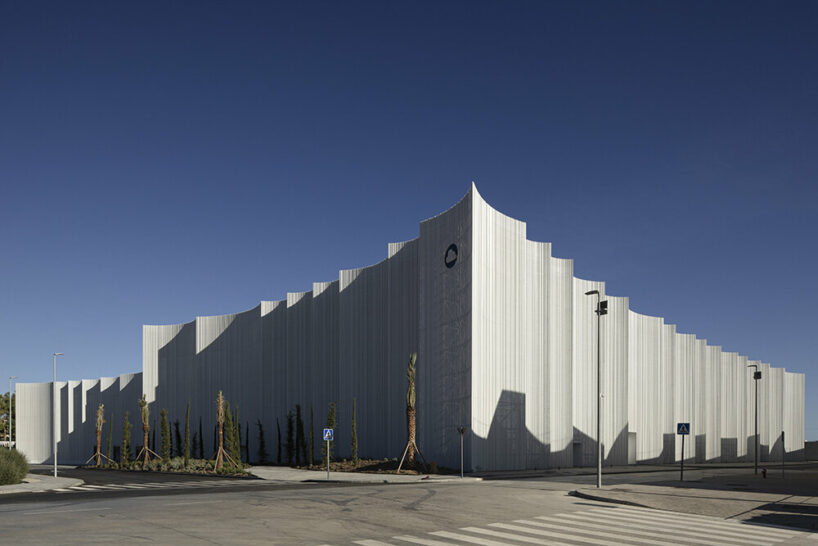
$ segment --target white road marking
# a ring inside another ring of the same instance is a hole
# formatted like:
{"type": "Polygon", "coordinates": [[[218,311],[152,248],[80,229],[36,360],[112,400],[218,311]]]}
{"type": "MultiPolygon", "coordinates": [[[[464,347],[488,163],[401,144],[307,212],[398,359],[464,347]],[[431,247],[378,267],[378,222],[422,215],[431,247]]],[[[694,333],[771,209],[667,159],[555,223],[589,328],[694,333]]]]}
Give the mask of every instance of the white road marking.
{"type": "Polygon", "coordinates": [[[571,521],[555,523],[546,523],[529,520],[516,520],[515,523],[553,529],[559,531],[566,531],[570,533],[586,534],[591,535],[624,540],[657,546],[676,546],[678,542],[652,540],[641,536],[634,536],[611,532],[612,530],[617,531],[627,531],[623,527],[612,528],[612,526],[602,527],[597,530],[577,526],[576,522],[571,521]]]}
{"type": "Polygon", "coordinates": [[[678,522],[669,521],[660,517],[617,516],[606,514],[595,514],[592,516],[582,516],[582,520],[592,517],[600,521],[609,521],[613,525],[622,524],[623,518],[627,517],[628,525],[638,525],[647,526],[646,528],[666,531],[672,533],[684,533],[707,537],[716,538],[720,540],[738,540],[743,543],[747,539],[747,535],[739,531],[710,524],[702,525],[698,524],[694,527],[690,524],[686,524],[678,522]]]}
{"type": "MultiPolygon", "coordinates": [[[[701,544],[707,546],[723,546],[727,540],[740,544],[744,544],[744,539],[734,538],[725,538],[719,537],[719,542],[710,541],[699,537],[713,537],[711,533],[683,530],[673,530],[672,533],[680,538],[684,538],[685,542],[696,544],[701,544]]],[[[576,514],[563,514],[562,517],[568,518],[573,521],[582,526],[609,529],[613,526],[622,523],[622,519],[617,519],[616,523],[612,522],[608,522],[595,516],[576,514]]],[[[668,538],[668,532],[660,533],[653,533],[648,531],[659,531],[662,529],[654,525],[650,525],[637,523],[628,519],[624,527],[628,530],[633,529],[639,529],[640,536],[651,536],[659,538],[668,538]]],[[[559,517],[546,517],[540,516],[537,518],[548,521],[557,519],[559,517]]]]}
{"type": "Polygon", "coordinates": [[[620,508],[624,517],[627,513],[627,517],[656,523],[669,527],[680,527],[684,529],[697,528],[704,528],[711,529],[721,534],[737,535],[741,537],[753,536],[760,539],[780,540],[783,533],[794,533],[799,531],[792,530],[765,528],[758,526],[743,524],[736,522],[714,518],[706,519],[698,519],[694,522],[686,520],[684,516],[658,511],[654,513],[620,508]]]}
{"type": "Polygon", "coordinates": [[[79,509],[59,510],[46,510],[30,512],[24,512],[23,515],[28,515],[51,514],[56,514],[78,512],[95,511],[108,510],[111,508],[103,507],[98,507],[96,508],[79,509]]]}
{"type": "Polygon", "coordinates": [[[506,530],[533,534],[546,537],[575,541],[580,540],[583,542],[605,546],[606,546],[612,542],[609,540],[601,540],[590,537],[580,537],[576,535],[523,527],[518,525],[499,523],[494,523],[489,526],[506,530]]]}
{"type": "MultiPolygon", "coordinates": [[[[520,543],[567,546],[563,541],[573,544],[587,544],[604,546],[624,543],[654,546],[674,546],[679,543],[706,546],[743,546],[749,544],[768,546],[774,542],[805,536],[818,541],[818,534],[787,528],[765,527],[705,516],[693,515],[689,518],[684,514],[632,507],[613,508],[602,508],[517,520],[511,523],[500,522],[461,528],[455,532],[444,530],[432,531],[427,534],[447,541],[443,541],[421,536],[403,535],[392,536],[390,540],[426,546],[446,546],[462,543],[475,544],[479,546],[509,546],[520,543]]],[[[391,543],[374,540],[361,540],[354,543],[363,546],[391,546],[391,543]]]]}
{"type": "Polygon", "coordinates": [[[780,531],[788,531],[788,528],[781,528],[771,527],[733,520],[728,520],[706,516],[694,515],[690,515],[670,512],[649,509],[638,507],[624,507],[619,509],[635,513],[650,515],[660,515],[665,518],[685,522],[689,524],[692,521],[706,523],[714,523],[725,524],[743,533],[751,532],[755,534],[765,534],[774,537],[780,537],[780,531]]]}
{"type": "Polygon", "coordinates": [[[490,539],[479,537],[475,537],[467,535],[445,531],[436,531],[429,533],[433,535],[469,543],[476,544],[483,546],[513,546],[511,543],[495,541],[490,539]]]}
{"type": "Polygon", "coordinates": [[[483,534],[499,538],[503,538],[516,541],[534,544],[553,544],[553,542],[515,534],[511,533],[496,531],[474,527],[465,527],[460,529],[469,532],[483,534]]]}
{"type": "Polygon", "coordinates": [[[170,503],[164,504],[167,506],[181,506],[199,504],[203,504],[220,503],[224,501],[218,500],[209,500],[207,501],[196,501],[186,502],[174,503],[170,503]]]}
{"type": "Polygon", "coordinates": [[[450,542],[446,542],[429,539],[425,539],[417,537],[405,535],[391,537],[394,539],[415,544],[419,544],[425,546],[451,546],[456,545],[456,543],[450,542]]]}

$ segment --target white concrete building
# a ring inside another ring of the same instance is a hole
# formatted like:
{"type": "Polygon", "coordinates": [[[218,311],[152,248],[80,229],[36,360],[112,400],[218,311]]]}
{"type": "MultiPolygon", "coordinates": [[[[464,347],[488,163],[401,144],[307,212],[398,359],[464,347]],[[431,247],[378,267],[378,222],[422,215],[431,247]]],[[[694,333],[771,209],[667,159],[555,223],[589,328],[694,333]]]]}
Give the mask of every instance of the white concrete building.
{"type": "MultiPolygon", "coordinates": [[[[59,462],[83,463],[93,451],[95,407],[102,401],[114,423],[113,444],[120,444],[123,412],[129,409],[133,425],[138,421],[137,399],[145,392],[157,424],[160,407],[168,409],[172,420],[184,421],[185,405],[191,400],[191,430],[203,433],[206,457],[212,453],[217,390],[237,406],[251,461],[256,458],[259,421],[272,459],[277,452],[277,421],[285,435],[286,415],[300,403],[306,427],[314,411],[315,457],[320,457],[320,435],[330,402],[337,401],[336,454],[349,456],[352,399],[356,399],[359,455],[373,458],[400,457],[406,440],[405,410],[406,366],[410,353],[417,352],[417,401],[418,443],[426,458],[447,467],[459,466],[459,425],[467,425],[465,465],[472,470],[592,466],[596,463],[597,322],[589,290],[598,290],[609,303],[609,313],[601,318],[602,439],[605,465],[678,461],[682,454],[675,423],[692,423],[685,458],[697,461],[753,460],[753,384],[751,363],[759,365],[759,437],[761,461],[804,455],[804,377],[713,346],[691,334],[678,333],[674,324],[630,310],[628,298],[606,295],[604,282],[574,278],[572,260],[553,257],[550,243],[529,241],[525,224],[491,208],[473,188],[451,209],[421,223],[419,238],[389,245],[386,259],[369,267],[340,271],[337,281],[314,283],[311,291],[290,293],[281,301],[263,301],[251,310],[231,315],[200,317],[186,324],[143,327],[143,373],[107,379],[59,382],[59,462]]],[[[17,409],[20,448],[33,463],[51,461],[51,383],[19,384],[17,409]]]]}

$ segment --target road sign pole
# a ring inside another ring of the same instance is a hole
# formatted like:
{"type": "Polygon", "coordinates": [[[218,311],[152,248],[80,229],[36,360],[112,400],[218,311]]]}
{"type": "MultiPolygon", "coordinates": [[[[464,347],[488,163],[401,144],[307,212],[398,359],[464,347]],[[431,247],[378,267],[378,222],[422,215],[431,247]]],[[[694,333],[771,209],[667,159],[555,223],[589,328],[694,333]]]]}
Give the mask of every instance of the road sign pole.
{"type": "Polygon", "coordinates": [[[331,480],[330,479],[330,440],[327,440],[327,447],[326,451],[327,455],[327,481],[331,480]]]}

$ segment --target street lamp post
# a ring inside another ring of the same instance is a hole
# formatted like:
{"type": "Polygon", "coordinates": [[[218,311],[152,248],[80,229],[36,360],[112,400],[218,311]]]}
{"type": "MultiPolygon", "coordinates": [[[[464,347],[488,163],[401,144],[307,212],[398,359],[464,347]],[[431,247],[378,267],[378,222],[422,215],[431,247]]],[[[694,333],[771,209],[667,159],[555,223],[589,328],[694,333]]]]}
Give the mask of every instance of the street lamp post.
{"type": "Polygon", "coordinates": [[[57,410],[57,378],[56,369],[57,357],[64,354],[55,352],[53,355],[53,406],[52,410],[53,430],[53,473],[54,477],[57,477],[57,437],[58,433],[57,410]]]}
{"type": "Polygon", "coordinates": [[[759,447],[758,426],[758,382],[761,378],[762,372],[758,370],[758,366],[754,364],[751,364],[746,367],[751,367],[755,369],[753,376],[755,389],[755,419],[754,442],[754,473],[758,475],[758,451],[759,447]]]}
{"type": "Polygon", "coordinates": [[[607,314],[607,301],[600,301],[600,294],[598,290],[592,290],[585,293],[585,295],[596,295],[596,305],[595,312],[597,315],[597,449],[597,488],[601,488],[602,482],[601,476],[602,474],[602,452],[601,429],[601,378],[600,319],[601,315],[607,314]]]}
{"type": "Polygon", "coordinates": [[[18,377],[16,376],[10,376],[9,379],[9,425],[8,435],[9,443],[9,450],[11,450],[12,442],[12,433],[13,415],[12,392],[12,381],[18,377]]]}

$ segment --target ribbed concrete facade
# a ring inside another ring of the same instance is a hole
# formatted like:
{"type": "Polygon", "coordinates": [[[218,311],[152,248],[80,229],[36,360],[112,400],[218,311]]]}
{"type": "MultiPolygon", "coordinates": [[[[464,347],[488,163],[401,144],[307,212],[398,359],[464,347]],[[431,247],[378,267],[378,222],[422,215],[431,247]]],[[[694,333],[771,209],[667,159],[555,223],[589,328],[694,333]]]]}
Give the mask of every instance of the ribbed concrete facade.
{"type": "MultiPolygon", "coordinates": [[[[260,302],[257,307],[239,314],[198,318],[186,324],[143,327],[143,372],[128,377],[59,383],[60,461],[81,463],[90,456],[94,440],[94,411],[101,400],[114,415],[114,444],[121,442],[121,416],[128,408],[136,425],[137,399],[145,392],[154,418],[165,407],[173,420],[183,421],[186,403],[191,402],[191,430],[203,432],[206,457],[213,451],[216,391],[222,390],[232,406],[238,405],[243,437],[248,440],[250,460],[257,458],[258,421],[263,425],[268,452],[274,460],[277,449],[277,422],[285,435],[287,413],[300,404],[306,428],[312,411],[318,440],[331,401],[337,402],[336,453],[349,456],[352,401],[357,400],[358,446],[361,457],[400,457],[405,441],[405,367],[410,353],[417,352],[418,445],[428,459],[453,468],[459,465],[459,425],[467,425],[465,467],[475,470],[590,466],[596,463],[597,325],[593,299],[584,293],[596,289],[609,303],[609,313],[601,318],[602,440],[606,464],[679,461],[682,449],[674,430],[677,422],[692,423],[684,458],[697,461],[752,460],[754,384],[748,364],[757,364],[764,375],[759,384],[759,431],[761,460],[780,460],[784,446],[789,458],[804,456],[804,377],[725,351],[656,318],[631,311],[628,298],[606,295],[604,283],[574,278],[572,260],[552,257],[551,244],[527,240],[526,225],[491,208],[474,188],[450,210],[421,223],[419,238],[389,245],[386,259],[370,267],[340,271],[338,280],[313,284],[311,291],[288,293],[285,300],[260,302]]],[[[18,385],[19,445],[33,463],[51,460],[51,383],[18,385]]],[[[320,441],[316,440],[315,456],[320,458],[320,441]]]]}

